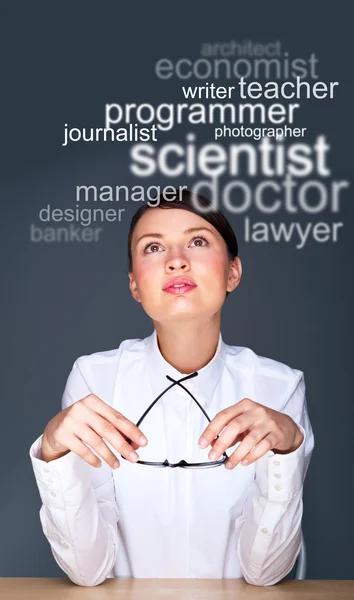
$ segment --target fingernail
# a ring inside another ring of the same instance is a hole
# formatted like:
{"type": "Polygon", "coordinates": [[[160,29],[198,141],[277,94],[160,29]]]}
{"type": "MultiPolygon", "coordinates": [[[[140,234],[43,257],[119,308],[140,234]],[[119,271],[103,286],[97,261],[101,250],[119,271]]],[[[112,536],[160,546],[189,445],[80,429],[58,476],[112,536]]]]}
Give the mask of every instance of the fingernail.
{"type": "Polygon", "coordinates": [[[115,461],[113,465],[114,470],[115,469],[119,467],[119,462],[117,461],[115,461]]]}
{"type": "Polygon", "coordinates": [[[209,454],[209,458],[213,460],[217,458],[217,452],[215,451],[211,451],[209,454]]]}
{"type": "Polygon", "coordinates": [[[140,443],[141,445],[145,445],[147,442],[147,438],[144,436],[143,435],[140,439],[140,443]]]}
{"type": "Polygon", "coordinates": [[[243,465],[248,465],[249,464],[247,459],[243,459],[242,462],[243,465]]]}
{"type": "Polygon", "coordinates": [[[227,469],[232,469],[232,465],[233,466],[231,462],[227,462],[225,466],[227,469]]]}
{"type": "Polygon", "coordinates": [[[207,445],[207,440],[205,438],[201,438],[198,443],[199,445],[203,447],[207,445]]]}
{"type": "Polygon", "coordinates": [[[130,453],[130,458],[133,460],[139,460],[139,455],[134,451],[130,453]]]}

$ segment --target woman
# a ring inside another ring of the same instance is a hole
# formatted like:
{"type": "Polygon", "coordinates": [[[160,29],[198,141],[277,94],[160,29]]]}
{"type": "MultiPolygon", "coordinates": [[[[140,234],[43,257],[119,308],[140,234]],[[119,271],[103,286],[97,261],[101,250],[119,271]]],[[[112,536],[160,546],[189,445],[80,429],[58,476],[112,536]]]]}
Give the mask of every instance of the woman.
{"type": "MultiPolygon", "coordinates": [[[[188,191],[177,201],[160,200],[158,205],[141,207],[132,219],[128,241],[130,291],[154,323],[153,333],[145,339],[127,339],[117,349],[80,357],[75,361],[64,391],[61,411],[48,423],[42,436],[31,447],[30,454],[43,505],[40,511],[41,524],[59,566],[78,585],[95,586],[109,577],[161,578],[244,578],[253,585],[272,585],[290,573],[301,545],[302,489],[314,443],[306,406],[303,372],[256,354],[251,349],[224,344],[220,331],[220,315],[225,298],[240,284],[242,270],[236,237],[226,218],[218,211],[198,211],[188,191]]],[[[199,195],[199,206],[209,207],[208,201],[199,195]]]]}

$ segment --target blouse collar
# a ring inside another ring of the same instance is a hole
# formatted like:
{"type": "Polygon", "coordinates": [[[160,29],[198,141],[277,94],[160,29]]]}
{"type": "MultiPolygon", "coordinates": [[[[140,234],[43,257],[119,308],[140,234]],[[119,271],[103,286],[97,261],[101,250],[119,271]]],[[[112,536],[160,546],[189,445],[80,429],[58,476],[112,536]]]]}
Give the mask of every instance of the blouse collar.
{"type": "MultiPolygon", "coordinates": [[[[226,353],[225,344],[222,338],[221,332],[219,332],[218,345],[215,353],[212,359],[202,368],[197,371],[199,375],[180,383],[192,393],[201,405],[206,406],[210,403],[217,385],[220,379],[224,366],[226,353]]],[[[175,380],[180,380],[188,374],[180,372],[167,362],[161,353],[158,344],[156,328],[153,333],[145,339],[146,347],[145,345],[147,366],[154,398],[154,399],[163,391],[173,383],[173,382],[166,378],[167,374],[175,380]]],[[[189,395],[179,386],[175,385],[172,389],[186,397],[189,395]]]]}

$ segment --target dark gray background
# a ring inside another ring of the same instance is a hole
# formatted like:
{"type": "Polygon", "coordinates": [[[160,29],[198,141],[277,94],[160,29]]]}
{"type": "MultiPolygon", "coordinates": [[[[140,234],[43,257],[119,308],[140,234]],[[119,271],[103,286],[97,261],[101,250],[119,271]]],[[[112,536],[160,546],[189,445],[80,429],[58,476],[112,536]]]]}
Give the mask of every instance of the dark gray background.
{"type": "MultiPolygon", "coordinates": [[[[65,3],[19,2],[2,4],[2,176],[1,260],[4,268],[2,279],[2,379],[0,439],[3,472],[0,501],[0,576],[47,577],[63,575],[53,558],[39,522],[40,500],[28,454],[30,446],[58,410],[65,382],[74,360],[80,355],[117,347],[122,340],[148,336],[153,326],[140,305],[131,298],[128,286],[126,245],[129,222],[138,205],[130,205],[122,223],[106,225],[100,244],[35,244],[29,242],[29,224],[37,220],[38,210],[47,204],[64,208],[74,205],[75,184],[136,185],[128,171],[128,145],[73,144],[65,149],[61,145],[64,122],[76,126],[103,126],[105,102],[181,102],[180,81],[159,82],[152,71],[157,58],[198,57],[201,43],[245,39],[262,42],[279,39],[292,56],[307,57],[314,51],[320,60],[321,79],[341,82],[335,102],[302,103],[301,120],[309,129],[310,138],[324,132],[332,145],[330,163],[334,179],[350,179],[352,158],[351,112],[353,105],[349,14],[345,3],[272,3],[270,9],[261,3],[179,1],[150,3],[86,2],[65,3]]],[[[353,502],[352,424],[353,420],[352,368],[353,300],[352,269],[352,208],[350,191],[339,219],[346,223],[338,244],[308,244],[301,252],[289,244],[239,244],[244,273],[241,285],[227,300],[222,314],[222,333],[226,343],[250,347],[258,354],[277,359],[305,372],[309,413],[315,434],[316,445],[305,486],[303,527],[308,547],[308,579],[354,579],[352,506],[353,502]]],[[[157,178],[149,183],[166,185],[172,182],[157,178]]],[[[227,214],[237,234],[238,219],[227,214]]],[[[164,136],[183,139],[185,131],[164,136]]]]}

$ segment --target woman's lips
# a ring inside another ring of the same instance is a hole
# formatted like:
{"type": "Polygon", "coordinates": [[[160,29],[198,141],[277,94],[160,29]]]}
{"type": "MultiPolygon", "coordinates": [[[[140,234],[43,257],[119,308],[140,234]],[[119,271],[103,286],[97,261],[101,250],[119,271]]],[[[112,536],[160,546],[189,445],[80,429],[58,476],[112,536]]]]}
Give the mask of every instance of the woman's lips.
{"type": "Polygon", "coordinates": [[[195,285],[184,284],[176,286],[171,286],[163,290],[165,292],[176,295],[189,292],[196,288],[197,286],[195,285]]]}
{"type": "Polygon", "coordinates": [[[184,276],[178,276],[172,278],[163,285],[163,291],[176,295],[186,293],[192,291],[197,285],[191,278],[184,276]]]}

